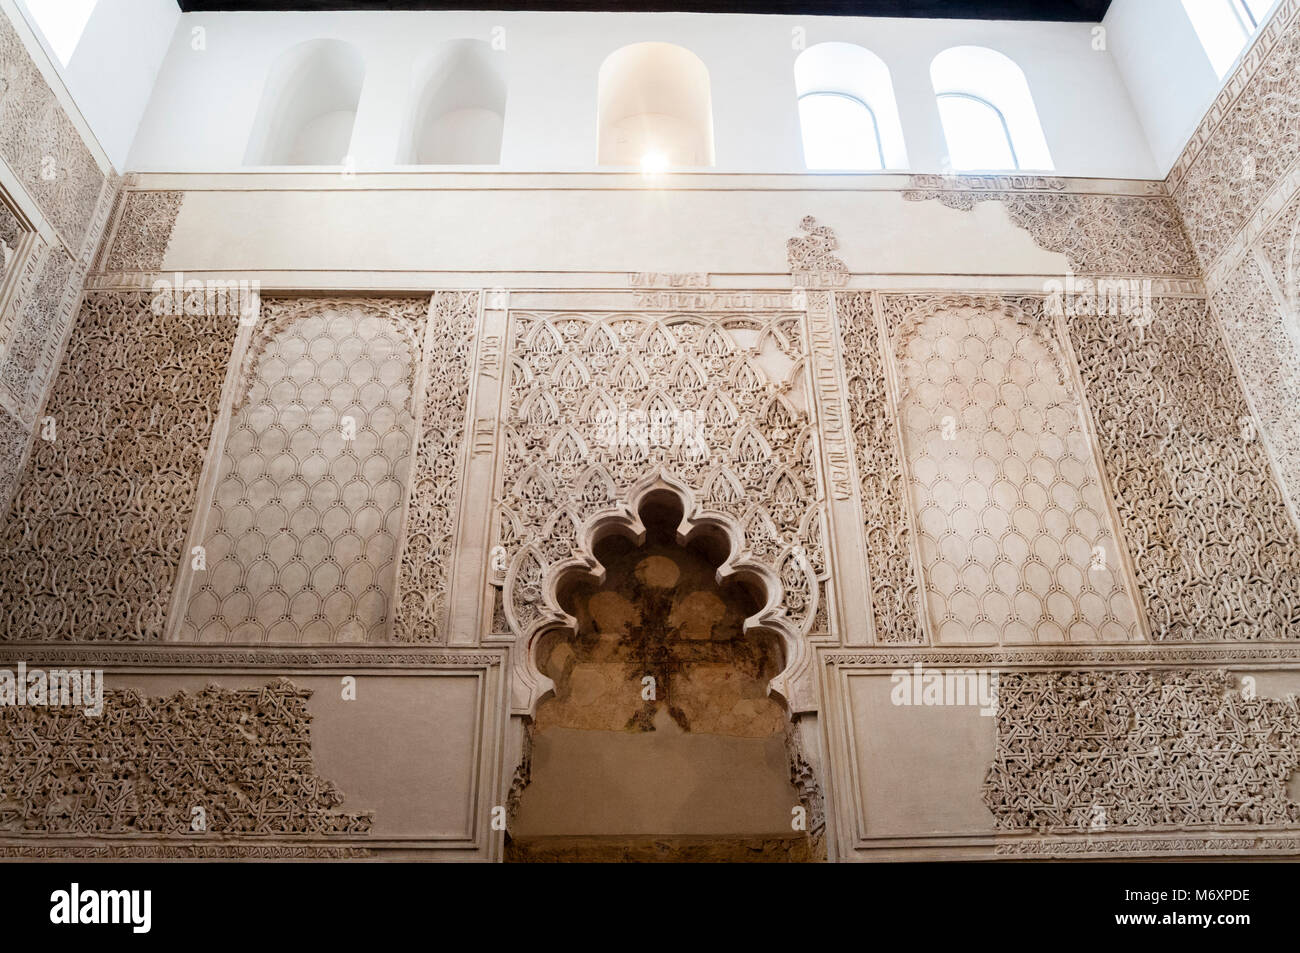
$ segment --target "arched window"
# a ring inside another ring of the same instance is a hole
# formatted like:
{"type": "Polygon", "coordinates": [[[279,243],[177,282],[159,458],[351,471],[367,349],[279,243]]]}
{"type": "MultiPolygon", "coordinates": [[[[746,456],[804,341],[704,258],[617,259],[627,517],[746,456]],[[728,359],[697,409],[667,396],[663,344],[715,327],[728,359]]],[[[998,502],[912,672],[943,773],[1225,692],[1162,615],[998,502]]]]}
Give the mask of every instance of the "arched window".
{"type": "Polygon", "coordinates": [[[962,46],[948,49],[936,56],[931,65],[931,75],[948,149],[948,163],[955,171],[1050,170],[1053,164],[1028,84],[1021,69],[1005,55],[984,47],[962,46]]]}
{"type": "Polygon", "coordinates": [[[949,148],[950,162],[956,169],[1020,169],[1019,163],[1005,118],[997,107],[978,97],[963,93],[941,93],[937,98],[940,114],[949,148]]]}
{"type": "Polygon", "coordinates": [[[1277,0],[1183,0],[1184,8],[1218,77],[1222,80],[1231,69],[1240,54],[1265,20],[1277,0]]]}
{"type": "Polygon", "coordinates": [[[415,77],[416,103],[411,126],[404,139],[400,161],[417,164],[499,164],[500,158],[507,87],[503,69],[505,52],[494,51],[486,41],[461,38],[442,44],[427,61],[417,68],[415,77]]]}
{"type": "Polygon", "coordinates": [[[803,52],[795,62],[794,71],[806,168],[813,169],[873,170],[907,167],[907,157],[889,70],[881,59],[862,47],[848,43],[830,42],[816,45],[803,52]]]}
{"type": "Polygon", "coordinates": [[[601,65],[598,80],[598,162],[603,165],[636,165],[650,172],[672,166],[712,166],[714,162],[713,127],[709,73],[701,59],[683,47],[650,41],[624,47],[611,54],[601,65]]]}
{"type": "Polygon", "coordinates": [[[302,43],[285,52],[274,65],[268,78],[245,156],[245,165],[331,165],[343,163],[348,153],[365,71],[363,56],[351,43],[332,39],[319,39],[302,43]]]}

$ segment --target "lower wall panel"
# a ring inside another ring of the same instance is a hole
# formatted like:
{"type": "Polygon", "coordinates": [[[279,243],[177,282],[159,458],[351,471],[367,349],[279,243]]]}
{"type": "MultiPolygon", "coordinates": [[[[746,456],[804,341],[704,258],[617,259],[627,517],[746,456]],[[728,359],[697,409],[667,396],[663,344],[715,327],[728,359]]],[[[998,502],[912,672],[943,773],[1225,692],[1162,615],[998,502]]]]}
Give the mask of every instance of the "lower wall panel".
{"type": "Polygon", "coordinates": [[[989,654],[896,656],[826,653],[825,679],[836,848],[840,860],[1210,856],[1294,855],[1300,848],[1300,805],[1291,800],[1293,777],[1300,764],[1300,708],[1293,694],[1300,690],[1300,663],[1178,661],[1136,656],[1100,664],[1081,655],[1078,668],[1029,657],[990,663],[989,654]]]}
{"type": "Polygon", "coordinates": [[[314,858],[484,860],[498,858],[501,834],[490,831],[491,809],[497,798],[503,656],[495,653],[449,654],[226,652],[227,665],[193,652],[161,650],[105,662],[105,652],[43,652],[34,645],[29,653],[5,652],[0,671],[103,670],[104,712],[97,718],[71,707],[6,707],[0,710],[0,857],[314,858]]]}

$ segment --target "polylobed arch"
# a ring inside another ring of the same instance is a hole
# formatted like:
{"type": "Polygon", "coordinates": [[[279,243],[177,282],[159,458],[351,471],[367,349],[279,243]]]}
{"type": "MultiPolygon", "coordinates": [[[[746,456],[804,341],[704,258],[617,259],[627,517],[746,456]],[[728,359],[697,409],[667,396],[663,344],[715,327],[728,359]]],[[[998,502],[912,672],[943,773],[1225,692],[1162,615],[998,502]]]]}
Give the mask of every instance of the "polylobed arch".
{"type": "Polygon", "coordinates": [[[647,169],[671,166],[712,167],[715,161],[712,110],[709,73],[702,59],[683,47],[661,42],[644,42],[626,46],[610,54],[601,65],[598,76],[598,162],[603,165],[638,165],[647,169]]]}
{"type": "Polygon", "coordinates": [[[348,154],[365,72],[365,59],[353,44],[337,39],[318,39],[302,42],[281,54],[270,71],[245,155],[244,165],[334,165],[344,163],[348,154]]]}

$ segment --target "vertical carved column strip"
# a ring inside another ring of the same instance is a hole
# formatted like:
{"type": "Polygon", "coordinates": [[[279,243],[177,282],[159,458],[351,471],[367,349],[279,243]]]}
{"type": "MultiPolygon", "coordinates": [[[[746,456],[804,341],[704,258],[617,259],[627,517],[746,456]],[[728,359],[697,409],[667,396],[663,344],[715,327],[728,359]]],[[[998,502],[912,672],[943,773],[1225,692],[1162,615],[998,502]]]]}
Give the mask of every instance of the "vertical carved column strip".
{"type": "Polygon", "coordinates": [[[846,645],[863,645],[878,640],[871,609],[871,573],[862,533],[863,519],[852,441],[851,418],[839,344],[842,340],[835,310],[835,293],[828,291],[814,291],[807,294],[810,351],[828,492],[827,508],[831,529],[827,542],[831,564],[836,568],[831,581],[832,629],[846,645]],[[867,580],[868,585],[857,585],[856,580],[867,580]]]}
{"type": "Polygon", "coordinates": [[[504,365],[507,292],[493,292],[489,303],[481,292],[478,296],[476,345],[469,367],[469,393],[466,406],[467,433],[462,448],[460,517],[456,528],[455,559],[451,574],[448,627],[449,643],[455,645],[477,645],[482,641],[490,620],[491,607],[487,602],[490,536],[494,498],[497,432],[504,365]]]}

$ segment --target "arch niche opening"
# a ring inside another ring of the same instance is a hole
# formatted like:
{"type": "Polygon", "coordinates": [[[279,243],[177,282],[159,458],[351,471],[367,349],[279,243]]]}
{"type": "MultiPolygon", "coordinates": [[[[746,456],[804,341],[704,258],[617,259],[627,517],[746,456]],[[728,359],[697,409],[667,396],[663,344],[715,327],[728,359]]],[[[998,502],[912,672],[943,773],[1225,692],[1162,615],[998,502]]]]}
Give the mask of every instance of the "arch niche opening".
{"type": "Polygon", "coordinates": [[[442,43],[417,70],[415,77],[416,105],[399,160],[405,164],[495,165],[500,164],[507,88],[504,67],[505,52],[496,51],[484,40],[458,39],[442,43]]]}
{"type": "Polygon", "coordinates": [[[660,42],[644,42],[623,47],[607,57],[600,67],[598,79],[598,162],[602,165],[629,165],[651,170],[673,167],[711,167],[715,163],[710,81],[707,68],[699,57],[683,47],[660,42]]]}
{"type": "Polygon", "coordinates": [[[508,833],[507,860],[812,860],[820,849],[807,832],[792,829],[792,817],[802,802],[792,779],[791,722],[785,706],[767,687],[785,665],[783,640],[777,633],[748,623],[769,600],[763,580],[742,570],[719,578],[732,546],[724,531],[702,523],[682,536],[683,503],[673,491],[647,494],[638,510],[643,533],[611,527],[591,547],[600,569],[573,568],[556,578],[555,599],[576,624],[541,634],[534,649],[538,667],[556,686],[538,704],[530,730],[531,768],[508,833]]]}
{"type": "Polygon", "coordinates": [[[245,155],[244,165],[338,165],[347,160],[365,73],[365,59],[353,44],[337,39],[315,39],[298,44],[282,54],[270,71],[245,155]]]}

